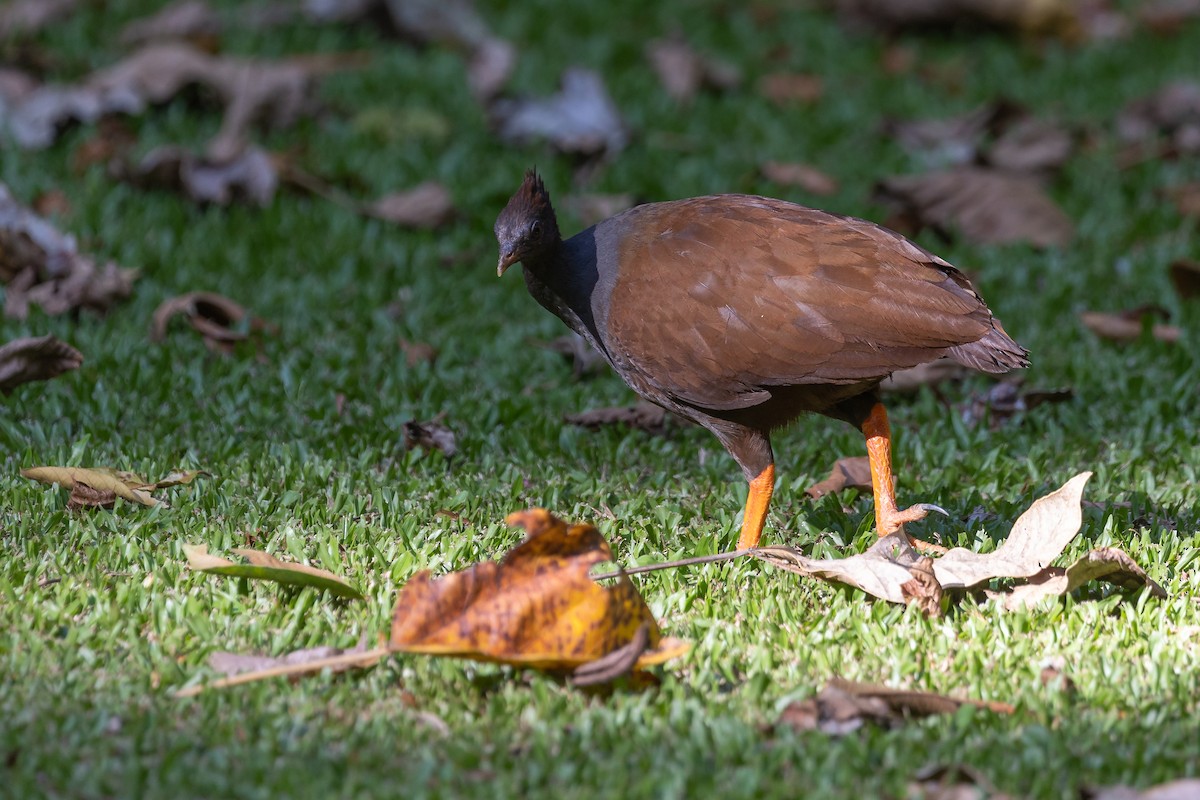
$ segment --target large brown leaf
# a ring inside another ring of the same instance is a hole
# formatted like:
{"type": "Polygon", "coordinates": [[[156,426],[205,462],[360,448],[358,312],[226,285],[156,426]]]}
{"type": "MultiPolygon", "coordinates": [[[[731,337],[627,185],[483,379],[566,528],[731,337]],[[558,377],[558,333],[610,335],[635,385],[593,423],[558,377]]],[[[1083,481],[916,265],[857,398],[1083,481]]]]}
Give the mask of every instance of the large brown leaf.
{"type": "Polygon", "coordinates": [[[21,476],[46,484],[56,484],[71,491],[70,503],[72,507],[110,507],[118,497],[127,501],[147,506],[166,505],[163,501],[150,494],[157,489],[191,483],[196,477],[209,474],[199,470],[173,472],[158,482],[147,482],[134,473],[102,467],[98,468],[42,466],[21,469],[21,476]]]}
{"type": "Polygon", "coordinates": [[[1006,244],[1024,242],[1040,247],[1064,247],[1074,238],[1074,227],[1071,221],[1046,193],[1035,178],[976,167],[960,167],[921,175],[891,177],[877,185],[877,199],[891,206],[918,227],[928,226],[944,232],[957,231],[972,242],[984,244],[1006,244]]]}
{"type": "Polygon", "coordinates": [[[510,514],[507,522],[524,527],[528,537],[498,562],[486,562],[435,579],[429,572],[418,573],[402,589],[394,613],[390,645],[393,650],[451,656],[553,670],[574,669],[608,657],[644,637],[644,651],[629,659],[627,650],[617,660],[637,669],[678,655],[686,646],[676,641],[663,639],[651,612],[627,576],[620,572],[610,585],[600,585],[590,575],[595,566],[611,561],[612,553],[597,529],[587,524],[568,525],[541,508],[510,514]]]}
{"type": "Polygon", "coordinates": [[[53,336],[48,336],[21,338],[0,346],[0,394],[8,395],[19,385],[34,381],[44,381],[80,367],[84,358],[78,350],[53,336]]]}

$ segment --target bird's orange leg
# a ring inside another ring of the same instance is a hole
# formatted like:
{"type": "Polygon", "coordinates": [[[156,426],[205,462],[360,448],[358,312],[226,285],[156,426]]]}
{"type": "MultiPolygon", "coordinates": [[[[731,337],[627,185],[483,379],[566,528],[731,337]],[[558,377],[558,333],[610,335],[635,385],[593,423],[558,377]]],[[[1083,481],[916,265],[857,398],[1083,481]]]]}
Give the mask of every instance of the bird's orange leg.
{"type": "Polygon", "coordinates": [[[773,491],[774,477],[774,464],[769,464],[760,474],[750,481],[748,495],[744,511],[742,528],[737,547],[739,549],[753,548],[758,546],[773,491]]]}
{"type": "MultiPolygon", "coordinates": [[[[932,510],[942,510],[932,505],[919,505],[903,510],[897,509],[891,458],[891,431],[886,410],[882,403],[876,402],[860,428],[865,435],[871,474],[877,532],[880,537],[903,531],[903,524],[923,519],[932,510]]],[[[914,540],[905,534],[909,541],[920,549],[945,551],[940,546],[914,540]]]]}

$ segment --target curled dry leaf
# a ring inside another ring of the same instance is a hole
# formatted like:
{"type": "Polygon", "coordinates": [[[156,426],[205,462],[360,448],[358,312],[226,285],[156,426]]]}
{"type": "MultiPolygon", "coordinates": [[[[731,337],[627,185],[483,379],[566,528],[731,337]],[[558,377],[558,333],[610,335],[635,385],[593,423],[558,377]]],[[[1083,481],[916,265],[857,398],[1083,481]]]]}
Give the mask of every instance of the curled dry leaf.
{"type": "Polygon", "coordinates": [[[561,152],[593,157],[613,156],[624,148],[629,139],[626,127],[599,74],[583,68],[570,68],[563,73],[560,91],[555,95],[538,99],[498,98],[490,107],[493,128],[503,140],[521,145],[544,139],[561,152]]]}
{"type": "Polygon", "coordinates": [[[604,426],[622,424],[651,433],[661,434],[665,429],[669,415],[667,411],[659,406],[644,400],[639,400],[637,404],[629,406],[594,409],[577,414],[564,414],[564,420],[570,424],[593,429],[597,429],[604,426]]]}
{"type": "Polygon", "coordinates": [[[856,489],[867,492],[873,491],[869,461],[868,457],[857,457],[839,458],[833,466],[829,476],[825,479],[808,487],[805,491],[811,498],[816,499],[830,493],[835,493],[850,489],[856,489]]]}
{"type": "Polygon", "coordinates": [[[439,421],[444,417],[444,413],[431,421],[421,422],[414,419],[404,423],[404,444],[406,451],[420,446],[425,450],[437,450],[441,452],[448,458],[453,457],[457,451],[456,436],[452,430],[439,421]]]}
{"type": "Polygon", "coordinates": [[[116,162],[109,166],[113,176],[142,188],[165,189],[179,192],[198,203],[225,206],[238,200],[262,207],[270,205],[281,180],[273,159],[266,151],[254,146],[247,147],[232,159],[218,162],[179,146],[165,145],[150,151],[136,164],[116,162]]]}
{"type": "Polygon", "coordinates": [[[4,312],[7,316],[18,319],[26,318],[30,305],[38,305],[50,316],[81,309],[105,312],[113,303],[129,297],[137,270],[123,269],[110,262],[102,266],[78,252],[74,238],[61,233],[45,220],[17,203],[4,185],[0,183],[0,281],[6,288],[4,312]]]}
{"type": "MultiPolygon", "coordinates": [[[[1118,342],[1132,342],[1140,338],[1143,332],[1146,318],[1163,317],[1167,315],[1166,310],[1156,306],[1141,306],[1127,311],[1114,313],[1091,311],[1080,312],[1079,317],[1084,326],[1100,338],[1118,342]]],[[[1179,327],[1163,323],[1151,323],[1150,332],[1153,338],[1161,342],[1172,344],[1177,343],[1184,334],[1179,327]]]]}
{"type": "Polygon", "coordinates": [[[524,527],[528,537],[498,562],[487,562],[435,579],[427,571],[416,574],[401,591],[393,620],[390,648],[400,651],[469,658],[548,670],[576,669],[591,663],[578,677],[614,676],[612,666],[641,669],[686,652],[686,643],[663,638],[650,610],[627,576],[620,572],[609,585],[600,585],[590,575],[596,566],[611,561],[611,550],[596,528],[587,524],[568,525],[541,508],[509,514],[508,523],[524,527]],[[645,650],[629,663],[629,649],[607,662],[595,663],[643,639],[645,650]]]}
{"type": "Polygon", "coordinates": [[[22,338],[7,343],[0,347],[0,394],[8,395],[19,385],[34,381],[44,381],[80,367],[83,361],[83,355],[73,347],[51,335],[46,336],[22,338]]]}
{"type": "Polygon", "coordinates": [[[999,595],[1006,609],[1012,609],[1034,604],[1046,598],[1062,596],[1093,580],[1102,580],[1127,591],[1135,591],[1147,586],[1154,597],[1167,598],[1165,590],[1125,553],[1117,548],[1100,548],[1091,551],[1067,568],[1047,567],[1029,578],[1029,583],[1014,587],[1011,592],[999,595]]]}
{"type": "Polygon", "coordinates": [[[208,553],[207,545],[185,545],[183,549],[188,560],[189,568],[198,571],[231,577],[271,581],[280,584],[314,588],[327,591],[337,596],[352,599],[365,599],[363,593],[342,578],[326,570],[296,563],[282,561],[265,552],[246,548],[235,548],[233,552],[246,558],[249,563],[238,564],[208,553]]]}
{"type": "Polygon", "coordinates": [[[646,45],[645,55],[667,93],[677,102],[684,104],[689,103],[700,89],[723,91],[735,88],[741,83],[741,72],[733,64],[699,54],[679,33],[666,38],[653,40],[646,45]]]}
{"type": "Polygon", "coordinates": [[[799,731],[816,730],[833,735],[846,735],[868,723],[892,726],[912,718],[954,713],[961,707],[968,705],[998,713],[1008,714],[1013,712],[1013,706],[1003,703],[961,699],[923,691],[898,689],[835,678],[831,678],[815,697],[792,702],[782,711],[777,724],[799,731]]]}
{"type": "Polygon", "coordinates": [[[758,81],[758,91],[764,97],[779,106],[785,106],[793,104],[810,104],[819,100],[823,95],[823,80],[819,75],[798,73],[777,72],[765,75],[758,81]]]}
{"type": "Polygon", "coordinates": [[[921,175],[891,177],[879,183],[876,190],[876,199],[892,207],[917,228],[928,226],[945,233],[955,229],[972,242],[984,244],[1006,244],[1026,242],[1039,247],[1063,247],[1074,238],[1074,226],[1065,214],[1044,191],[1037,180],[1031,177],[974,167],[960,167],[921,175]]]}
{"type": "Polygon", "coordinates": [[[422,229],[435,228],[445,224],[452,220],[456,213],[452,198],[448,189],[440,183],[430,181],[423,183],[409,190],[388,194],[363,207],[363,214],[405,227],[422,229]]]}
{"type": "Polygon", "coordinates": [[[166,300],[154,311],[149,338],[155,342],[165,341],[171,320],[178,315],[183,315],[195,331],[201,335],[207,348],[217,352],[232,353],[238,343],[247,340],[251,333],[269,329],[268,324],[256,317],[252,317],[240,304],[219,294],[208,292],[192,292],[166,300]]]}
{"type": "Polygon", "coordinates": [[[762,164],[760,169],[766,179],[785,186],[796,186],[811,194],[822,196],[827,196],[837,193],[840,184],[833,177],[808,164],[769,161],[762,164]]]}
{"type": "Polygon", "coordinates": [[[1169,271],[1170,279],[1178,295],[1183,299],[1193,299],[1200,298],[1200,261],[1188,259],[1179,259],[1169,264],[1169,271]]]}

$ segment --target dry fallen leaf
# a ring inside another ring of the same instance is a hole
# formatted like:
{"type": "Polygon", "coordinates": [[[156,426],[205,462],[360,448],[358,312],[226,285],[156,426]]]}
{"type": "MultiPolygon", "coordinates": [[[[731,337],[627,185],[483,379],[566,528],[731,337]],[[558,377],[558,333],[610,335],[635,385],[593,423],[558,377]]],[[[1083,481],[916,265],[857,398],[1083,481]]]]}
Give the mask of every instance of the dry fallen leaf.
{"type": "Polygon", "coordinates": [[[326,570],[291,562],[284,562],[265,552],[246,548],[234,548],[233,552],[246,558],[249,563],[238,564],[208,553],[207,545],[185,545],[183,549],[188,560],[188,565],[192,570],[231,577],[272,581],[280,584],[314,588],[327,591],[339,597],[354,599],[365,599],[363,593],[344,579],[326,570]]]}
{"type": "Polygon", "coordinates": [[[1168,595],[1159,584],[1149,578],[1143,569],[1139,566],[1124,552],[1115,548],[1100,548],[1091,551],[1067,568],[1047,567],[1029,578],[1029,583],[1014,587],[1011,592],[1000,595],[1006,609],[1013,609],[1034,604],[1046,598],[1062,596],[1093,580],[1102,580],[1130,592],[1148,586],[1153,596],[1164,598],[1168,595]]]}
{"type": "Polygon", "coordinates": [[[197,477],[208,474],[202,471],[174,472],[157,482],[147,482],[134,474],[107,468],[94,468],[46,466],[22,469],[20,474],[24,477],[47,484],[57,484],[72,491],[71,500],[75,505],[110,505],[112,501],[106,493],[136,503],[147,506],[166,505],[150,493],[158,489],[189,483],[197,477]],[[86,487],[76,492],[78,486],[86,487]]]}
{"type": "Polygon", "coordinates": [[[846,489],[856,489],[867,492],[873,492],[869,460],[866,456],[840,458],[836,461],[827,478],[806,488],[805,492],[814,500],[827,494],[840,492],[846,489]]]}
{"type": "MultiPolygon", "coordinates": [[[[998,578],[1032,579],[1046,588],[1020,590],[1026,597],[1046,597],[1052,590],[1071,591],[1087,579],[1111,577],[1121,588],[1136,589],[1146,586],[1155,597],[1166,594],[1121,552],[1093,551],[1062,572],[1065,578],[1047,569],[1077,535],[1082,521],[1081,503],[1083,487],[1091,473],[1078,474],[1059,489],[1035,501],[1017,520],[1006,539],[991,553],[982,554],[958,547],[933,560],[920,557],[900,533],[883,537],[862,554],[842,559],[811,559],[792,547],[759,547],[748,554],[787,571],[859,588],[871,595],[895,603],[915,602],[929,614],[940,610],[939,592],[965,591],[998,578]]],[[[989,593],[1006,605],[1016,590],[989,593]]]]}
{"type": "Polygon", "coordinates": [[[775,183],[786,186],[796,186],[813,195],[828,196],[838,192],[839,186],[837,180],[815,167],[806,164],[769,161],[761,165],[760,170],[766,179],[775,183]]]}
{"type": "Polygon", "coordinates": [[[1177,185],[1167,188],[1164,193],[1175,205],[1180,215],[1195,219],[1200,219],[1200,181],[1177,185]]]}
{"type": "Polygon", "coordinates": [[[1142,790],[1123,786],[1107,787],[1085,792],[1081,796],[1089,800],[1196,800],[1200,795],[1200,779],[1186,778],[1165,783],[1142,790]]]}
{"type": "Polygon", "coordinates": [[[152,40],[177,39],[203,43],[212,42],[221,34],[223,27],[221,17],[202,0],[178,0],[163,7],[155,14],[134,20],[122,29],[118,40],[122,46],[138,46],[152,40]]]}
{"type": "Polygon", "coordinates": [[[109,167],[113,176],[142,188],[178,191],[197,203],[225,206],[237,201],[243,201],[262,207],[270,206],[280,182],[280,177],[270,153],[250,145],[230,160],[218,162],[180,146],[165,145],[148,152],[136,165],[115,160],[109,167]]]}
{"type": "Polygon", "coordinates": [[[1187,24],[1200,16],[1200,0],[1148,0],[1138,5],[1137,16],[1141,23],[1158,35],[1175,35],[1187,24]]]}
{"type": "Polygon", "coordinates": [[[500,98],[490,106],[492,125],[502,140],[522,145],[544,139],[562,152],[594,157],[613,156],[624,148],[629,139],[626,127],[599,74],[583,68],[570,68],[563,73],[560,90],[557,94],[538,99],[500,98]]]}
{"type": "Polygon", "coordinates": [[[893,373],[880,384],[882,391],[903,394],[916,392],[923,386],[934,386],[940,383],[958,381],[977,373],[949,358],[942,358],[919,366],[893,373]]]}
{"type": "Polygon", "coordinates": [[[698,52],[678,33],[667,38],[654,40],[646,44],[645,55],[667,93],[677,102],[683,104],[689,103],[699,90],[706,88],[719,91],[735,89],[741,82],[741,72],[730,63],[702,55],[698,52]]]}
{"type": "Polygon", "coordinates": [[[448,189],[440,183],[430,181],[421,184],[411,189],[386,195],[373,202],[363,206],[363,214],[405,227],[423,229],[435,228],[450,222],[456,213],[452,198],[448,189]]]}
{"type": "Polygon", "coordinates": [[[176,691],[174,697],[181,698],[195,696],[207,689],[224,688],[258,681],[274,677],[288,677],[293,678],[322,671],[339,672],[354,668],[365,668],[372,667],[389,654],[388,648],[382,646],[366,651],[364,640],[352,650],[341,650],[337,648],[321,647],[298,651],[276,659],[266,659],[229,653],[214,653],[209,660],[214,670],[229,673],[227,677],[205,684],[199,684],[176,691]]]}
{"type": "Polygon", "coordinates": [[[1200,82],[1175,81],[1167,84],[1153,94],[1129,103],[1119,114],[1116,121],[1117,137],[1127,144],[1143,146],[1161,141],[1163,145],[1158,152],[1160,156],[1200,153],[1200,82]]]}
{"type": "Polygon", "coordinates": [[[1026,242],[1039,247],[1064,247],[1074,238],[1074,226],[1065,214],[1044,191],[1037,180],[1031,177],[975,167],[960,167],[953,169],[919,175],[891,177],[877,184],[876,199],[894,208],[918,227],[928,226],[944,233],[958,231],[971,242],[983,244],[1006,244],[1026,242]]]}
{"type": "Polygon", "coordinates": [[[758,92],[767,99],[779,106],[794,104],[812,104],[823,96],[823,80],[819,75],[781,72],[764,75],[758,82],[758,92]]]}
{"type": "Polygon", "coordinates": [[[629,406],[594,409],[576,414],[566,414],[563,419],[570,424],[593,429],[597,429],[604,426],[621,424],[651,433],[662,433],[665,429],[669,413],[659,406],[644,400],[640,400],[635,405],[629,406]]]}
{"type": "Polygon", "coordinates": [[[1013,713],[1012,706],[1002,703],[960,699],[922,691],[897,689],[836,678],[831,678],[815,697],[791,702],[781,713],[777,723],[799,731],[816,730],[833,735],[846,735],[868,723],[891,726],[911,718],[954,713],[965,704],[1003,714],[1013,713]]]}
{"type": "Polygon", "coordinates": [[[100,266],[92,258],[79,254],[73,237],[61,233],[45,220],[15,202],[4,185],[0,183],[0,283],[5,286],[5,314],[11,318],[25,319],[30,305],[38,305],[50,316],[78,309],[104,312],[113,304],[128,297],[138,274],[136,270],[123,269],[111,262],[100,266]]]}
{"type": "Polygon", "coordinates": [[[835,0],[836,9],[844,21],[852,27],[869,28],[891,33],[906,29],[925,29],[976,24],[1013,29],[1024,33],[1055,36],[1072,41],[1082,39],[1087,32],[1083,10],[1075,0],[1006,0],[1000,3],[993,0],[835,0]]]}
{"type": "Polygon", "coordinates": [[[1179,296],[1183,299],[1193,299],[1200,298],[1200,261],[1188,259],[1178,259],[1169,265],[1170,280],[1179,296]]]}
{"type": "Polygon", "coordinates": [[[251,333],[269,329],[269,325],[257,317],[252,317],[240,304],[219,294],[208,292],[191,292],[164,301],[154,312],[150,333],[150,341],[159,342],[165,341],[171,320],[178,315],[183,315],[191,325],[203,338],[205,345],[214,352],[233,353],[237,344],[250,338],[251,333]]]}
{"type": "Polygon", "coordinates": [[[443,453],[447,458],[453,457],[457,451],[456,437],[453,431],[440,422],[444,414],[430,421],[420,422],[414,419],[404,423],[404,445],[406,450],[410,450],[416,447],[420,447],[427,451],[436,449],[443,453]]]}
{"type": "Polygon", "coordinates": [[[540,508],[509,514],[508,523],[524,527],[528,537],[498,562],[486,562],[434,579],[428,571],[416,574],[400,592],[392,625],[391,649],[399,651],[461,657],[551,670],[574,669],[591,664],[576,677],[583,681],[602,675],[611,679],[613,663],[639,670],[685,652],[685,643],[662,638],[656,621],[629,578],[622,573],[605,586],[589,577],[594,567],[612,560],[610,548],[596,529],[589,524],[568,525],[540,508]],[[644,637],[646,650],[630,660],[628,650],[610,661],[594,664],[644,637]]]}
{"type": "Polygon", "coordinates": [[[1043,404],[1066,402],[1074,398],[1073,390],[1069,388],[1045,390],[1024,388],[1021,378],[1010,378],[996,383],[983,394],[972,397],[962,408],[962,419],[971,426],[986,420],[992,429],[997,429],[1018,414],[1024,413],[1043,404]]]}
{"type": "Polygon", "coordinates": [[[423,363],[434,363],[438,355],[438,349],[430,344],[422,342],[411,342],[402,338],[399,343],[401,351],[404,355],[407,366],[414,367],[423,363]]]}
{"type": "Polygon", "coordinates": [[[966,765],[958,764],[951,766],[935,764],[917,771],[908,785],[906,797],[910,800],[1017,800],[1009,795],[998,792],[982,773],[966,765]]]}
{"type": "MultiPolygon", "coordinates": [[[[1084,326],[1100,338],[1118,342],[1131,342],[1141,338],[1144,328],[1144,320],[1149,317],[1165,317],[1168,313],[1163,309],[1153,306],[1142,306],[1121,312],[1113,313],[1090,311],[1080,312],[1079,317],[1084,326]]],[[[1158,341],[1170,344],[1178,343],[1184,332],[1179,327],[1163,323],[1153,323],[1150,327],[1151,336],[1158,341]]]]}
{"type": "Polygon", "coordinates": [[[83,357],[79,351],[51,335],[17,339],[0,346],[0,394],[8,395],[18,386],[27,382],[48,380],[61,374],[78,368],[82,365],[83,357]]]}
{"type": "Polygon", "coordinates": [[[31,36],[47,26],[68,16],[81,4],[82,0],[12,0],[0,7],[0,39],[6,39],[18,36],[31,36]]]}
{"type": "Polygon", "coordinates": [[[579,334],[573,332],[548,342],[537,342],[538,346],[557,353],[571,362],[573,379],[578,380],[591,375],[600,374],[607,371],[609,367],[607,360],[579,334]]]}

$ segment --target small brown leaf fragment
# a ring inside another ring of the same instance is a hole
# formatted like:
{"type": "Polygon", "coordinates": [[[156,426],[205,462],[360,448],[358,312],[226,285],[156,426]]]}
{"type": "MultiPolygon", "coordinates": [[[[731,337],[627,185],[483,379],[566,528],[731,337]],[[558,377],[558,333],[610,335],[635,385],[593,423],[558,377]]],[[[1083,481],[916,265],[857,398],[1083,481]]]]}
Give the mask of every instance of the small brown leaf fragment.
{"type": "Polygon", "coordinates": [[[119,170],[123,160],[136,143],[134,133],[122,118],[114,117],[105,117],[100,120],[93,135],[79,144],[71,155],[71,169],[77,174],[82,173],[94,165],[101,164],[107,165],[117,160],[118,164],[114,169],[119,170]]]}
{"type": "Polygon", "coordinates": [[[1007,794],[999,793],[991,784],[982,773],[966,765],[958,764],[952,766],[934,765],[918,770],[909,784],[907,797],[913,800],[1016,800],[1007,794]]]}
{"type": "Polygon", "coordinates": [[[1188,259],[1178,259],[1170,264],[1169,269],[1170,279],[1178,295],[1183,299],[1193,299],[1200,298],[1200,261],[1188,259]]]}
{"type": "Polygon", "coordinates": [[[1160,598],[1167,598],[1165,590],[1148,576],[1127,554],[1116,548],[1100,548],[1091,551],[1068,568],[1047,567],[1029,578],[1027,584],[1014,587],[1008,594],[1001,595],[1006,609],[1014,609],[1033,604],[1050,597],[1062,596],[1093,580],[1102,580],[1127,591],[1134,591],[1148,587],[1151,595],[1160,598]]]}
{"type": "Polygon", "coordinates": [[[438,349],[430,344],[422,342],[413,342],[400,338],[400,348],[405,357],[407,366],[411,368],[423,363],[434,363],[438,355],[438,349]]]}
{"type": "Polygon", "coordinates": [[[517,50],[510,42],[497,38],[487,38],[476,47],[469,58],[467,67],[468,81],[472,94],[478,102],[486,105],[499,95],[515,68],[517,60],[517,50]]]}
{"type": "Polygon", "coordinates": [[[839,458],[834,464],[828,477],[823,480],[808,487],[805,491],[811,498],[816,499],[828,494],[840,492],[849,489],[855,489],[868,493],[873,491],[869,460],[866,456],[839,458]]]}
{"type": "Polygon", "coordinates": [[[593,429],[597,429],[604,426],[621,424],[650,433],[661,434],[665,429],[669,413],[658,406],[643,399],[633,406],[614,407],[594,409],[576,414],[564,414],[564,420],[570,424],[593,429]]]}
{"type": "Polygon", "coordinates": [[[1167,84],[1152,94],[1127,104],[1117,117],[1116,128],[1118,138],[1127,143],[1143,145],[1158,141],[1166,144],[1163,154],[1175,156],[1200,153],[1200,82],[1176,81],[1167,84]]]}
{"type": "Polygon", "coordinates": [[[678,103],[687,104],[692,100],[697,92],[704,88],[720,91],[736,88],[741,82],[741,72],[731,64],[701,55],[678,33],[667,38],[654,40],[646,44],[645,53],[647,58],[667,93],[678,103]]]}
{"type": "Polygon", "coordinates": [[[557,94],[538,99],[498,98],[489,108],[492,127],[503,141],[520,145],[542,140],[547,141],[559,151],[589,157],[612,157],[628,144],[629,134],[623,120],[598,73],[582,68],[570,68],[563,73],[560,90],[557,94]]]}
{"type": "Polygon", "coordinates": [[[1066,659],[1061,656],[1058,656],[1045,661],[1039,674],[1039,681],[1045,688],[1069,694],[1075,694],[1077,687],[1066,671],[1066,659]]]}
{"type": "Polygon", "coordinates": [[[840,190],[837,180],[813,166],[805,164],[769,161],[762,164],[761,171],[766,179],[785,186],[796,186],[811,194],[819,196],[827,196],[835,194],[840,190]]]}
{"type": "Polygon", "coordinates": [[[366,215],[405,227],[423,229],[429,229],[439,227],[451,221],[456,213],[450,192],[442,184],[434,182],[425,182],[411,189],[386,195],[363,207],[363,211],[366,215]]]}
{"type": "Polygon", "coordinates": [[[1151,0],[1140,4],[1137,13],[1138,20],[1155,34],[1162,35],[1177,35],[1183,27],[1200,15],[1200,0],[1151,0]]]}
{"type": "MultiPolygon", "coordinates": [[[[1093,333],[1103,339],[1118,342],[1132,342],[1140,338],[1144,329],[1144,319],[1149,316],[1163,316],[1166,312],[1159,307],[1141,306],[1127,311],[1114,313],[1090,311],[1080,312],[1079,317],[1082,323],[1093,333]]],[[[1161,342],[1171,344],[1177,343],[1183,335],[1182,329],[1176,326],[1163,323],[1153,323],[1149,329],[1153,338],[1161,342]]]]}
{"type": "Polygon", "coordinates": [[[65,216],[71,213],[71,204],[69,199],[63,191],[58,189],[51,189],[38,195],[34,200],[32,206],[33,210],[41,216],[65,216]]]}
{"type": "Polygon", "coordinates": [[[970,241],[982,244],[1007,244],[1025,242],[1038,247],[1064,247],[1074,238],[1074,224],[1043,190],[1037,180],[1032,177],[967,166],[927,174],[887,178],[876,186],[876,199],[912,219],[920,226],[928,226],[942,232],[957,231],[970,241]]]}
{"type": "Polygon", "coordinates": [[[1060,169],[1070,158],[1075,148],[1074,140],[1070,132],[1056,123],[1031,117],[1025,117],[1004,131],[986,150],[984,157],[987,163],[996,169],[1033,174],[1051,172],[1060,169]]]}
{"type": "Polygon", "coordinates": [[[940,616],[942,611],[943,590],[936,577],[933,567],[933,559],[928,556],[924,556],[908,568],[913,578],[900,586],[901,592],[906,604],[916,604],[921,611],[928,616],[935,617],[940,616]]]}
{"type": "Polygon", "coordinates": [[[415,420],[410,420],[404,423],[404,446],[407,451],[419,446],[427,451],[436,449],[444,454],[448,458],[453,457],[457,451],[456,437],[453,431],[440,422],[441,416],[433,420],[422,422],[415,420]]]}
{"type": "Polygon", "coordinates": [[[394,614],[390,644],[392,650],[491,661],[548,670],[574,669],[592,663],[591,677],[598,677],[610,667],[626,667],[625,660],[637,646],[643,633],[651,650],[633,663],[635,670],[660,659],[665,644],[653,615],[627,576],[622,573],[604,586],[590,578],[594,567],[611,561],[611,550],[595,527],[587,524],[569,525],[540,508],[510,514],[507,523],[525,528],[526,539],[497,562],[483,562],[436,579],[426,572],[416,574],[401,591],[394,614]],[[602,670],[596,670],[594,662],[616,653],[610,661],[601,662],[602,670]]]}
{"type": "Polygon", "coordinates": [[[1011,378],[996,383],[981,395],[975,395],[966,404],[962,411],[962,417],[970,426],[986,420],[992,428],[996,429],[1018,415],[1029,411],[1044,404],[1069,402],[1075,396],[1071,388],[1049,389],[1024,389],[1022,380],[1018,378],[1011,378]]]}
{"type": "Polygon", "coordinates": [[[243,306],[228,298],[212,292],[192,292],[166,300],[154,312],[150,333],[150,341],[159,342],[165,341],[171,320],[178,315],[184,316],[195,331],[201,335],[206,346],[215,352],[233,353],[237,343],[250,339],[251,333],[270,329],[269,325],[262,320],[249,314],[243,306]]]}
{"type": "Polygon", "coordinates": [[[137,46],[152,40],[173,39],[198,41],[202,43],[211,41],[221,34],[223,26],[220,16],[202,0],[179,0],[162,8],[155,14],[134,20],[126,25],[119,35],[119,42],[124,46],[137,46]]]}
{"type": "Polygon", "coordinates": [[[973,374],[973,371],[950,358],[942,358],[919,366],[893,373],[881,383],[880,387],[882,391],[903,394],[915,393],[923,386],[934,386],[941,383],[959,381],[973,374]]]}
{"type": "Polygon", "coordinates": [[[51,335],[40,337],[18,339],[0,346],[0,394],[8,395],[18,386],[28,382],[49,380],[61,374],[78,368],[82,365],[83,357],[79,351],[51,335]]]}
{"type": "Polygon", "coordinates": [[[823,80],[819,75],[783,72],[766,74],[758,81],[758,90],[761,95],[778,106],[785,106],[795,104],[811,104],[821,99],[824,89],[823,80]]]}

